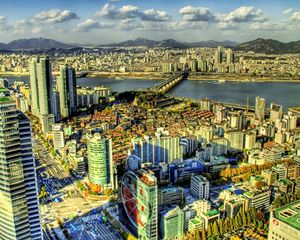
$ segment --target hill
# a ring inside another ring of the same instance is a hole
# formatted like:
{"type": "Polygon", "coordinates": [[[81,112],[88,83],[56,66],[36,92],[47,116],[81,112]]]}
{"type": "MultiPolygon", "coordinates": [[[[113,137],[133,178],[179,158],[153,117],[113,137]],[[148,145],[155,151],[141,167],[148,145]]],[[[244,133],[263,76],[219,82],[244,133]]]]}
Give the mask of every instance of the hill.
{"type": "Polygon", "coordinates": [[[276,54],[285,53],[300,53],[300,41],[297,41],[286,43],[271,39],[267,39],[259,38],[252,41],[241,43],[237,45],[234,49],[238,51],[252,51],[258,53],[266,53],[270,54],[272,53],[276,54]]]}

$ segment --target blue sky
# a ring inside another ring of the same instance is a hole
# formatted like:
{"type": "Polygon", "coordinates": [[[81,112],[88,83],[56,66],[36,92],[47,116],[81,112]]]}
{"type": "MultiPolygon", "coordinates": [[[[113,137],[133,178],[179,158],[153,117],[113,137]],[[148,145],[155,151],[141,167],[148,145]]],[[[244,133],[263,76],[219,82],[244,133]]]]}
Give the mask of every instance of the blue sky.
{"type": "Polygon", "coordinates": [[[241,42],[255,39],[259,37],[276,39],[286,42],[300,39],[300,0],[254,0],[250,1],[238,0],[208,0],[204,1],[170,0],[79,0],[0,0],[0,42],[8,42],[19,38],[40,37],[52,38],[60,41],[72,43],[94,43],[98,44],[116,42],[141,37],[158,40],[172,38],[182,41],[191,42],[211,39],[216,40],[231,40],[241,42]]]}

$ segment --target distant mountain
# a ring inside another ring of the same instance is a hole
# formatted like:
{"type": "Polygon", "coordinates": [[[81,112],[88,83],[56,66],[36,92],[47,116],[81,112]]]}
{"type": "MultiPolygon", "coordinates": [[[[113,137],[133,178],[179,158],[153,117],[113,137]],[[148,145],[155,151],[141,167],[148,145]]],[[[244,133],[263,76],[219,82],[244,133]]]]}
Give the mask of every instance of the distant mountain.
{"type": "Polygon", "coordinates": [[[236,42],[231,41],[227,40],[225,41],[221,41],[207,40],[209,41],[204,41],[188,43],[184,43],[189,47],[206,47],[215,48],[219,46],[228,47],[234,47],[239,44],[236,42]]]}
{"type": "Polygon", "coordinates": [[[100,45],[100,47],[139,47],[137,46],[151,47],[155,46],[158,42],[158,41],[151,40],[144,38],[137,38],[133,40],[128,40],[123,42],[117,43],[108,44],[100,45]]]}
{"type": "Polygon", "coordinates": [[[56,41],[51,39],[41,38],[30,38],[28,39],[23,39],[15,40],[11,42],[6,44],[0,43],[0,50],[19,50],[24,49],[22,50],[37,49],[42,49],[61,48],[71,48],[75,46],[71,45],[56,41]]]}
{"type": "Polygon", "coordinates": [[[175,48],[179,48],[200,47],[218,47],[216,46],[232,47],[236,46],[238,43],[230,41],[224,41],[220,42],[211,40],[207,41],[194,42],[188,43],[190,42],[182,42],[172,39],[168,39],[160,41],[151,40],[143,38],[137,38],[137,39],[125,41],[124,42],[109,44],[100,45],[99,47],[135,47],[139,46],[148,47],[158,47],[175,48]]]}
{"type": "Polygon", "coordinates": [[[297,41],[286,43],[271,39],[267,39],[259,38],[258,39],[251,41],[238,44],[235,48],[235,50],[240,51],[250,51],[264,53],[272,53],[276,54],[281,53],[300,53],[300,41],[297,41]]]}
{"type": "Polygon", "coordinates": [[[177,41],[173,39],[168,39],[160,41],[153,47],[157,47],[172,48],[187,48],[187,45],[184,43],[177,41]]]}

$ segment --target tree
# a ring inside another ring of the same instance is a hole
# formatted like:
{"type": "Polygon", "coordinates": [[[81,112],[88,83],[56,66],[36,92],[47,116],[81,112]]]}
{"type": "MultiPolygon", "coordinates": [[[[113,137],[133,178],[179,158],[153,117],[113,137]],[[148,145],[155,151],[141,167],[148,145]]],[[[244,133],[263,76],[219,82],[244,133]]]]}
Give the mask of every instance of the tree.
{"type": "Polygon", "coordinates": [[[243,225],[244,227],[247,223],[246,215],[244,211],[241,211],[242,227],[243,225]]]}
{"type": "Polygon", "coordinates": [[[217,236],[220,235],[219,229],[217,221],[214,221],[212,227],[212,232],[213,236],[217,236]]]}
{"type": "Polygon", "coordinates": [[[207,229],[207,237],[211,237],[212,235],[212,227],[210,223],[209,222],[207,229]]]}
{"type": "Polygon", "coordinates": [[[201,233],[202,237],[202,240],[206,240],[206,232],[203,226],[202,231],[202,235],[201,233]]]}
{"type": "Polygon", "coordinates": [[[197,229],[194,233],[194,240],[200,240],[201,238],[199,229],[198,231],[197,229]]]}

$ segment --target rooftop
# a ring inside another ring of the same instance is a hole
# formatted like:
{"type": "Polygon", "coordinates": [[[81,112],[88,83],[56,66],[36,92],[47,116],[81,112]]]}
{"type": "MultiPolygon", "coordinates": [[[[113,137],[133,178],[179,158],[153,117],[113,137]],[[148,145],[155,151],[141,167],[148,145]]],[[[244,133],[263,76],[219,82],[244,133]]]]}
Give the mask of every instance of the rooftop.
{"type": "Polygon", "coordinates": [[[274,211],[273,213],[275,218],[279,220],[300,231],[300,200],[297,201],[292,203],[291,203],[275,210],[274,211]]]}
{"type": "MultiPolygon", "coordinates": [[[[5,103],[13,101],[11,97],[0,97],[0,103],[5,103]]],[[[1,91],[1,90],[0,89],[0,91],[1,91]]]]}
{"type": "Polygon", "coordinates": [[[220,213],[219,212],[217,209],[212,209],[214,210],[209,211],[206,213],[204,213],[206,216],[211,217],[220,213]]]}

